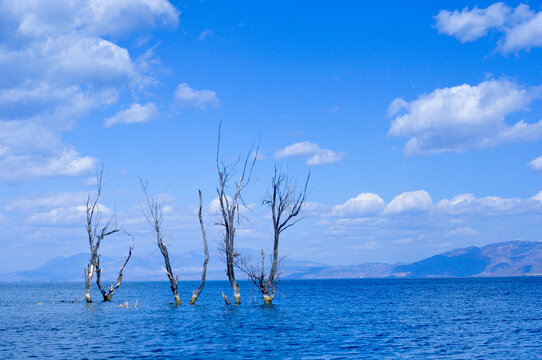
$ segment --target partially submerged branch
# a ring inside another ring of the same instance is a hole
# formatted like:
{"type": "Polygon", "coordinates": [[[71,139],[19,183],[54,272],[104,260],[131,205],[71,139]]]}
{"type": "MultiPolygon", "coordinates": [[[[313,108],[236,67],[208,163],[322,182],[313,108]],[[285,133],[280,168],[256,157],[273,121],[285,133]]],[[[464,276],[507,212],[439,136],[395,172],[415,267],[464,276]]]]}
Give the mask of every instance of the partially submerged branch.
{"type": "Polygon", "coordinates": [[[123,276],[123,271],[125,267],[130,259],[134,245],[134,240],[130,246],[128,254],[124,262],[119,271],[117,278],[117,282],[115,285],[111,284],[107,289],[107,291],[104,289],[101,283],[101,276],[103,269],[100,268],[100,255],[97,256],[96,269],[96,276],[97,274],[96,282],[99,289],[102,294],[104,301],[111,301],[112,298],[115,292],[120,286],[122,282],[123,276]]]}
{"type": "Polygon", "coordinates": [[[281,233],[298,222],[303,218],[298,218],[305,203],[307,188],[310,175],[308,175],[303,188],[301,191],[296,191],[295,187],[291,182],[287,174],[282,173],[276,164],[271,186],[271,191],[263,202],[271,208],[274,231],[274,240],[273,253],[271,259],[271,267],[268,277],[265,272],[265,257],[263,248],[261,252],[261,265],[259,268],[254,266],[246,259],[239,259],[235,265],[245,273],[261,292],[264,300],[264,304],[271,304],[277,289],[279,278],[279,255],[278,248],[281,233]]]}
{"type": "Polygon", "coordinates": [[[103,167],[97,174],[97,193],[95,198],[91,202],[91,197],[89,193],[86,203],[86,228],[88,237],[90,252],[90,257],[89,262],[85,271],[85,299],[88,303],[92,302],[91,296],[90,294],[93,276],[98,262],[98,251],[102,241],[105,237],[120,231],[116,226],[116,219],[115,213],[102,228],[100,225],[101,215],[98,201],[100,197],[102,189],[103,171],[103,167]],[[114,219],[115,220],[115,224],[112,224],[114,219]]]}
{"type": "Polygon", "coordinates": [[[204,245],[204,252],[205,256],[202,271],[202,276],[200,285],[197,289],[193,291],[193,294],[189,304],[194,305],[203,288],[205,283],[206,277],[207,266],[209,259],[209,255],[207,241],[206,233],[203,220],[202,213],[202,195],[201,190],[198,190],[199,194],[199,211],[198,213],[202,234],[204,245]]]}
{"type": "MultiPolygon", "coordinates": [[[[239,161],[235,162],[232,166],[227,167],[220,159],[221,126],[220,124],[218,137],[216,161],[218,176],[217,192],[219,201],[219,213],[221,218],[218,225],[222,226],[224,230],[222,242],[220,247],[223,251],[226,264],[226,273],[234,294],[234,300],[236,305],[240,304],[241,298],[239,286],[235,278],[234,265],[236,255],[235,250],[235,234],[240,217],[239,212],[240,205],[245,205],[242,196],[242,192],[248,184],[250,180],[257,156],[259,148],[259,143],[256,149],[254,157],[253,150],[254,146],[251,147],[244,161],[241,173],[239,180],[235,184],[235,191],[230,198],[227,194],[229,185],[230,185],[235,168],[239,161]]],[[[223,294],[226,303],[229,304],[225,295],[223,294]]]]}
{"type": "Polygon", "coordinates": [[[146,197],[148,208],[148,213],[145,213],[147,220],[154,230],[158,247],[164,259],[165,267],[163,268],[167,275],[170,282],[171,291],[172,291],[176,305],[181,305],[181,302],[178,291],[178,280],[179,276],[178,272],[174,277],[171,266],[167,247],[163,240],[161,230],[163,215],[163,205],[154,198],[149,197],[147,189],[148,184],[141,179],[140,180],[142,189],[146,197]]]}

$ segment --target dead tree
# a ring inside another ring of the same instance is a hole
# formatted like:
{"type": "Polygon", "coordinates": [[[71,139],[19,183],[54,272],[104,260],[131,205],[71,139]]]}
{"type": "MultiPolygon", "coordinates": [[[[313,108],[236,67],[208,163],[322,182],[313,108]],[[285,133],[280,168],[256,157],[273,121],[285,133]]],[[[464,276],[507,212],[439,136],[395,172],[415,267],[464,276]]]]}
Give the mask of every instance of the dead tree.
{"type": "MultiPolygon", "coordinates": [[[[132,245],[130,246],[128,254],[123,264],[120,269],[119,273],[117,277],[117,282],[115,285],[111,284],[107,289],[107,291],[104,289],[101,283],[101,276],[103,269],[100,268],[100,255],[97,256],[96,269],[96,283],[99,289],[102,294],[104,301],[111,301],[112,298],[115,292],[120,286],[122,282],[123,276],[123,271],[127,264],[131,256],[134,246],[134,240],[132,236],[132,245]]],[[[131,237],[127,232],[126,234],[131,237]]]]}
{"type": "MultiPolygon", "coordinates": [[[[235,304],[240,304],[241,298],[239,286],[235,278],[235,258],[239,256],[235,249],[235,233],[240,220],[239,210],[241,205],[245,206],[242,197],[242,192],[249,183],[252,172],[257,156],[259,145],[256,147],[256,151],[253,153],[254,146],[251,147],[244,161],[240,177],[236,183],[231,197],[227,195],[229,185],[232,180],[236,166],[240,160],[239,158],[232,166],[228,167],[221,161],[219,157],[221,134],[221,125],[219,127],[216,162],[218,174],[218,180],[217,191],[219,203],[219,214],[220,220],[216,224],[223,227],[223,237],[221,242],[219,248],[223,253],[226,265],[226,273],[231,285],[233,291],[235,304]]],[[[229,304],[226,294],[222,293],[225,303],[229,304]]]]}
{"type": "Polygon", "coordinates": [[[142,189],[146,197],[148,208],[148,213],[145,213],[147,220],[154,230],[157,244],[165,262],[165,268],[163,268],[169,278],[171,290],[173,294],[176,305],[182,305],[178,291],[178,282],[179,276],[178,272],[175,277],[172,270],[166,245],[163,240],[161,229],[163,218],[163,204],[157,201],[156,199],[149,197],[147,189],[147,182],[140,180],[142,189]]]}
{"type": "Polygon", "coordinates": [[[206,277],[207,266],[209,259],[209,255],[207,242],[206,233],[204,226],[202,214],[202,197],[201,190],[198,190],[199,194],[199,211],[198,213],[202,234],[204,245],[204,252],[205,256],[203,265],[201,282],[199,287],[195,291],[194,289],[190,303],[191,305],[195,304],[195,303],[203,288],[205,283],[206,277]]]}
{"type": "Polygon", "coordinates": [[[240,258],[235,265],[247,274],[249,278],[261,292],[265,304],[271,304],[274,298],[279,280],[279,251],[278,251],[280,236],[283,231],[294,225],[303,218],[298,218],[305,202],[307,187],[310,176],[309,174],[301,191],[296,191],[295,187],[291,182],[287,174],[282,173],[276,164],[272,180],[271,189],[263,203],[269,206],[271,210],[274,230],[274,238],[273,253],[271,257],[271,267],[268,277],[265,272],[265,257],[264,250],[261,251],[261,266],[254,266],[244,258],[240,258]]]}
{"type": "Polygon", "coordinates": [[[90,250],[90,257],[89,262],[85,271],[85,298],[88,303],[92,302],[91,295],[90,295],[93,276],[97,265],[98,257],[98,251],[102,240],[107,236],[120,231],[113,222],[116,216],[112,216],[103,227],[100,226],[101,214],[98,203],[102,190],[103,168],[97,174],[97,194],[93,201],[91,201],[91,194],[88,195],[86,203],[86,227],[90,250]]]}

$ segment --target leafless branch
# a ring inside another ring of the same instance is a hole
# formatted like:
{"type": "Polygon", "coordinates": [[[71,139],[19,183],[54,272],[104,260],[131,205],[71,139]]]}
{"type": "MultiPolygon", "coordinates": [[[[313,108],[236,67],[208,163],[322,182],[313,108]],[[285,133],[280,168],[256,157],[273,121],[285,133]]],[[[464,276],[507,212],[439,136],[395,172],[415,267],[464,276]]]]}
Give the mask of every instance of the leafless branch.
{"type": "Polygon", "coordinates": [[[125,231],[124,232],[125,234],[132,238],[132,243],[130,247],[129,246],[129,251],[127,256],[124,262],[119,271],[117,278],[117,282],[115,285],[111,284],[107,289],[107,291],[104,289],[101,283],[101,276],[103,269],[100,268],[100,255],[97,256],[96,269],[96,276],[97,274],[96,282],[99,289],[102,294],[104,301],[111,301],[112,298],[115,292],[121,285],[123,277],[123,271],[131,257],[135,242],[135,240],[132,235],[125,231]]]}
{"type": "Polygon", "coordinates": [[[204,245],[204,252],[205,256],[202,271],[202,276],[200,285],[197,289],[193,291],[192,297],[189,304],[194,304],[196,301],[204,286],[206,278],[207,265],[209,260],[209,255],[207,241],[206,233],[203,220],[202,213],[202,195],[201,190],[198,190],[199,194],[199,211],[198,213],[202,234],[204,245]]]}
{"type": "Polygon", "coordinates": [[[170,282],[170,286],[175,300],[175,305],[181,305],[181,302],[178,291],[178,281],[179,275],[174,276],[171,266],[167,247],[164,241],[163,241],[161,229],[163,218],[163,204],[159,202],[154,198],[150,197],[147,190],[148,182],[144,181],[140,178],[140,183],[146,198],[148,207],[148,213],[145,213],[146,219],[153,228],[156,238],[156,242],[161,253],[164,259],[165,266],[164,270],[166,273],[170,282]]]}
{"type": "MultiPolygon", "coordinates": [[[[232,287],[236,304],[240,304],[240,290],[235,278],[234,266],[235,250],[235,235],[240,219],[239,213],[240,205],[245,205],[242,196],[242,192],[249,183],[256,160],[257,156],[252,156],[254,148],[253,144],[244,160],[239,179],[235,184],[235,189],[231,197],[227,195],[234,171],[240,160],[238,159],[232,166],[228,167],[220,159],[221,129],[221,124],[220,124],[218,133],[216,163],[218,175],[218,184],[216,189],[219,201],[219,212],[221,219],[217,224],[223,227],[223,236],[221,248],[222,248],[226,262],[226,273],[232,287]]],[[[259,149],[259,141],[256,147],[256,154],[259,149]]]]}
{"type": "Polygon", "coordinates": [[[283,173],[277,165],[275,165],[274,174],[271,183],[271,191],[267,196],[263,203],[269,206],[271,210],[274,230],[274,240],[273,253],[271,259],[271,267],[268,277],[265,273],[264,266],[265,258],[263,248],[261,254],[261,264],[260,269],[254,266],[244,259],[237,262],[236,266],[246,273],[249,278],[258,288],[262,293],[265,304],[271,304],[277,289],[280,277],[278,248],[281,233],[298,222],[303,218],[298,218],[305,203],[307,188],[310,176],[309,174],[301,191],[296,191],[295,187],[290,180],[287,174],[283,173]]]}
{"type": "Polygon", "coordinates": [[[99,206],[99,200],[101,195],[103,183],[103,167],[97,172],[96,193],[94,200],[91,200],[91,194],[88,195],[86,203],[86,227],[90,251],[90,257],[89,262],[85,271],[85,298],[88,303],[92,302],[90,291],[91,289],[92,280],[98,261],[98,251],[102,241],[105,237],[120,231],[116,226],[116,214],[113,215],[102,228],[100,224],[101,218],[101,214],[99,206]],[[112,226],[113,220],[115,220],[114,226],[112,226]]]}

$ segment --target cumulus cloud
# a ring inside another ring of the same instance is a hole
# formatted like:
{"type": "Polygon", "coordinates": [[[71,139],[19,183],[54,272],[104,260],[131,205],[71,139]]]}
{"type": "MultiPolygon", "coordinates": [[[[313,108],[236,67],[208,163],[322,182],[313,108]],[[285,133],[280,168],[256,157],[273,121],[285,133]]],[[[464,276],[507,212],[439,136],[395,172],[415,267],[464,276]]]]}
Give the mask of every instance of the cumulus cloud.
{"type": "Polygon", "coordinates": [[[530,199],[525,200],[520,198],[505,198],[494,196],[490,196],[477,198],[472,194],[461,194],[449,199],[442,199],[437,205],[437,209],[441,212],[454,215],[469,214],[475,213],[488,215],[520,213],[535,206],[536,208],[539,204],[530,199]]]}
{"type": "Polygon", "coordinates": [[[386,206],[385,211],[388,214],[396,214],[408,212],[415,212],[431,210],[430,209],[432,205],[432,200],[430,195],[424,190],[417,190],[419,191],[405,192],[397,196],[386,206]]]}
{"type": "Polygon", "coordinates": [[[17,21],[17,31],[24,36],[33,37],[41,36],[45,37],[62,33],[66,33],[74,30],[85,35],[100,36],[112,36],[119,35],[144,28],[168,25],[177,26],[179,13],[167,0],[124,0],[110,1],[92,0],[88,1],[82,0],[60,0],[52,2],[31,1],[25,2],[3,2],[1,6],[2,11],[17,21]]]}
{"type": "Polygon", "coordinates": [[[505,142],[514,141],[531,141],[542,137],[542,121],[533,124],[520,121],[510,127],[505,120],[507,115],[527,109],[528,104],[540,96],[540,88],[528,89],[508,80],[488,80],[474,86],[466,84],[438,89],[429,94],[423,95],[410,102],[399,102],[395,100],[392,104],[397,115],[391,123],[389,134],[393,136],[398,136],[410,138],[405,148],[406,155],[421,154],[430,154],[451,151],[458,152],[495,146],[505,142]],[[401,103],[400,110],[395,104],[401,103]]]}
{"type": "Polygon", "coordinates": [[[435,17],[436,22],[435,27],[440,33],[455,37],[463,43],[476,40],[487,35],[492,30],[505,34],[499,42],[498,49],[504,53],[516,52],[534,47],[538,47],[542,46],[542,12],[536,12],[530,9],[528,5],[520,4],[515,9],[508,6],[501,2],[499,2],[482,9],[475,7],[472,9],[465,8],[460,11],[441,10],[435,17]]]}
{"type": "Polygon", "coordinates": [[[504,39],[500,44],[501,51],[506,52],[517,52],[523,49],[529,49],[535,47],[542,47],[542,12],[535,13],[531,11],[526,11],[525,17],[525,21],[522,22],[505,30],[505,35],[504,39]]]}
{"type": "Polygon", "coordinates": [[[85,206],[77,206],[73,207],[58,208],[47,211],[34,213],[28,216],[25,223],[36,225],[73,225],[82,223],[85,216],[85,206]]]}
{"type": "Polygon", "coordinates": [[[0,121],[0,178],[9,182],[17,182],[32,178],[41,178],[61,175],[70,176],[77,176],[86,174],[95,169],[97,159],[86,156],[82,156],[70,145],[62,142],[52,133],[42,126],[34,124],[29,124],[19,121],[0,121]]]}
{"type": "Polygon", "coordinates": [[[183,84],[178,85],[175,92],[175,97],[182,105],[196,107],[204,110],[210,107],[214,108],[219,106],[220,102],[217,96],[215,91],[211,90],[196,90],[192,88],[186,83],[181,83],[183,84]]]}
{"type": "Polygon", "coordinates": [[[309,158],[306,163],[308,165],[322,165],[334,163],[339,162],[346,156],[346,153],[342,152],[337,153],[331,150],[327,149],[322,149],[321,151],[314,155],[309,158]]]}
{"type": "Polygon", "coordinates": [[[160,26],[177,26],[179,13],[167,0],[139,0],[106,2],[97,0],[60,0],[52,2],[31,1],[27,2],[14,2],[4,1],[0,3],[0,21],[4,30],[0,36],[0,126],[4,130],[0,136],[0,178],[15,181],[38,177],[61,176],[79,176],[93,168],[96,160],[88,156],[82,156],[69,144],[60,141],[60,133],[73,129],[79,119],[94,109],[115,103],[122,91],[138,91],[149,83],[148,69],[136,60],[132,59],[127,49],[115,43],[115,36],[160,26]],[[38,136],[37,145],[22,136],[38,136]],[[45,139],[50,145],[44,145],[45,139]]]}
{"type": "Polygon", "coordinates": [[[542,211],[542,190],[531,198],[523,199],[518,197],[506,198],[495,196],[476,197],[472,194],[460,194],[448,199],[443,199],[434,204],[428,192],[424,190],[405,192],[395,196],[387,205],[379,195],[372,193],[362,193],[355,197],[348,200],[344,203],[334,206],[331,211],[322,213],[322,217],[336,217],[349,219],[354,218],[365,218],[392,217],[403,214],[410,214],[414,215],[421,212],[431,213],[435,215],[454,217],[468,215],[491,216],[510,214],[518,214],[530,211],[542,211]]]}
{"type": "Polygon", "coordinates": [[[339,205],[336,205],[328,215],[330,216],[343,217],[355,217],[369,215],[373,215],[379,212],[385,208],[385,202],[379,195],[372,193],[361,193],[355,197],[348,200],[344,203],[339,205]]]}
{"type": "MultiPolygon", "coordinates": [[[[81,192],[59,192],[55,193],[45,194],[37,196],[17,198],[10,201],[5,208],[9,213],[18,213],[24,215],[26,224],[39,225],[68,225],[81,224],[85,217],[86,209],[85,204],[88,194],[81,192]]],[[[109,216],[112,214],[112,210],[102,204],[98,204],[98,208],[101,213],[109,216]]]]}
{"type": "Polygon", "coordinates": [[[317,144],[306,141],[296,143],[277,150],[274,155],[275,158],[280,158],[300,156],[310,156],[306,163],[308,165],[322,165],[339,162],[348,154],[342,152],[338,152],[328,149],[323,149],[317,144]]]}
{"type": "Polygon", "coordinates": [[[296,143],[286,146],[285,148],[277,150],[274,155],[274,157],[279,158],[290,157],[304,155],[311,155],[320,151],[320,147],[317,144],[306,141],[302,142],[296,143]]]}
{"type": "Polygon", "coordinates": [[[487,35],[489,29],[498,28],[505,24],[507,18],[510,12],[510,8],[504,4],[499,2],[492,5],[484,9],[480,9],[475,7],[471,10],[465,8],[461,11],[454,10],[453,12],[446,10],[442,10],[435,16],[436,24],[436,29],[441,33],[456,37],[463,43],[476,40],[481,37],[487,35]]]}
{"type": "Polygon", "coordinates": [[[533,160],[528,163],[529,167],[534,170],[538,171],[542,171],[542,156],[540,156],[533,160]]]}
{"type": "Polygon", "coordinates": [[[56,193],[46,194],[38,196],[17,198],[10,201],[6,206],[6,210],[12,212],[26,212],[50,210],[52,208],[82,206],[86,201],[88,194],[83,192],[58,192],[56,193]]]}
{"type": "Polygon", "coordinates": [[[135,103],[129,109],[123,110],[119,112],[113,116],[105,120],[104,125],[106,127],[111,127],[118,124],[127,124],[140,123],[147,122],[152,120],[158,116],[158,111],[156,105],[153,103],[149,103],[145,105],[142,105],[135,103]]]}

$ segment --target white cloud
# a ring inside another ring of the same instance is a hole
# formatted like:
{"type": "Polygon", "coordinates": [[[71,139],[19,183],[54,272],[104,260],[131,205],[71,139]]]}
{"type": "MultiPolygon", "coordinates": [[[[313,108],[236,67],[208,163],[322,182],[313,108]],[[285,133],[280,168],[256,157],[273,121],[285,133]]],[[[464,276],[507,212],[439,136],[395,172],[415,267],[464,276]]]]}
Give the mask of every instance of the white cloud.
{"type": "Polygon", "coordinates": [[[424,190],[417,190],[419,191],[405,192],[397,196],[387,205],[385,209],[385,213],[390,214],[397,214],[401,213],[410,212],[426,211],[431,209],[432,205],[432,200],[429,194],[424,190]]]}
{"type": "Polygon", "coordinates": [[[6,206],[6,210],[12,212],[30,212],[50,210],[51,208],[68,207],[75,207],[83,205],[87,198],[88,194],[83,192],[59,192],[39,196],[18,198],[10,201],[6,206]]]}
{"type": "MultiPolygon", "coordinates": [[[[25,222],[29,224],[38,225],[65,225],[84,224],[85,212],[86,210],[85,203],[89,194],[82,192],[58,192],[38,196],[17,198],[10,201],[5,208],[8,212],[13,213],[25,214],[25,222]]],[[[112,210],[102,204],[98,204],[99,211],[104,215],[112,215],[112,210]]]]}
{"type": "Polygon", "coordinates": [[[401,98],[397,98],[392,101],[393,102],[389,105],[387,113],[389,117],[391,117],[395,115],[401,111],[403,109],[408,107],[408,103],[403,99],[401,98]]]}
{"type": "Polygon", "coordinates": [[[541,191],[536,194],[536,195],[531,198],[531,200],[542,202],[542,191],[541,191]]]}
{"type": "Polygon", "coordinates": [[[1,4],[2,11],[17,22],[17,32],[27,37],[46,37],[58,34],[73,31],[87,35],[98,36],[113,36],[145,28],[150,28],[167,25],[174,26],[178,25],[178,17],[180,13],[167,0],[120,0],[114,1],[92,0],[60,0],[52,2],[33,1],[19,2],[6,1],[1,4]]]}
{"type": "Polygon", "coordinates": [[[437,205],[437,210],[441,212],[453,215],[472,214],[482,214],[486,215],[507,214],[520,213],[538,205],[532,203],[530,199],[525,200],[518,198],[505,198],[494,196],[489,196],[480,198],[476,198],[473,194],[461,194],[449,199],[442,199],[437,205]]]}
{"type": "Polygon", "coordinates": [[[205,39],[214,37],[214,32],[210,29],[206,28],[208,29],[203,30],[201,34],[199,35],[198,40],[201,41],[205,40],[205,39]]]}
{"type": "Polygon", "coordinates": [[[19,181],[31,178],[61,176],[79,176],[94,168],[95,158],[80,155],[70,144],[63,143],[59,138],[61,132],[72,130],[79,119],[94,109],[116,102],[121,92],[142,90],[151,81],[146,73],[150,69],[137,61],[133,61],[128,51],[114,42],[115,36],[160,26],[177,24],[179,13],[167,0],[123,0],[111,2],[98,0],[60,0],[52,2],[35,1],[19,2],[4,1],[0,3],[0,19],[3,29],[0,39],[0,81],[0,147],[0,178],[9,181],[19,181]]]}
{"type": "Polygon", "coordinates": [[[529,49],[533,47],[542,47],[542,11],[535,14],[532,11],[529,15],[527,20],[510,28],[505,31],[505,36],[504,41],[500,43],[500,48],[504,53],[513,52],[517,52],[523,49],[529,49]]]}
{"type": "Polygon", "coordinates": [[[323,214],[327,209],[328,207],[324,204],[316,202],[312,202],[308,201],[303,204],[302,211],[303,215],[311,216],[315,216],[323,214]]]}
{"type": "Polygon", "coordinates": [[[436,22],[436,27],[439,32],[448,35],[458,38],[462,43],[476,40],[481,37],[487,35],[489,29],[501,27],[505,22],[510,12],[510,8],[504,4],[499,2],[492,5],[484,9],[480,9],[475,7],[471,10],[465,8],[460,12],[456,10],[452,12],[447,10],[442,10],[435,16],[436,22]]]}
{"type": "Polygon", "coordinates": [[[306,165],[322,165],[340,162],[346,155],[346,153],[342,152],[337,153],[331,150],[327,149],[322,149],[320,152],[314,155],[307,160],[306,165]]]}
{"type": "Polygon", "coordinates": [[[192,88],[186,83],[181,83],[183,84],[178,85],[175,92],[175,98],[182,104],[186,106],[191,106],[199,108],[204,110],[210,107],[218,107],[220,103],[215,91],[211,90],[196,90],[192,88]]]}
{"type": "MultiPolygon", "coordinates": [[[[33,213],[26,219],[26,223],[36,225],[62,225],[66,226],[71,225],[81,225],[85,224],[86,218],[86,208],[84,205],[56,208],[46,211],[33,213]]],[[[101,214],[111,216],[112,210],[103,205],[99,204],[98,207],[101,214]]]]}
{"type": "Polygon", "coordinates": [[[296,143],[277,150],[274,155],[275,158],[281,158],[299,156],[305,156],[310,155],[309,159],[306,162],[307,165],[324,165],[341,161],[347,154],[343,152],[335,152],[329,149],[323,149],[318,145],[314,143],[306,141],[296,143]]]}
{"type": "Polygon", "coordinates": [[[542,46],[542,12],[538,12],[532,11],[526,4],[521,4],[513,9],[500,1],[486,8],[482,9],[475,7],[472,9],[465,8],[461,11],[456,11],[442,10],[435,17],[437,30],[441,33],[455,37],[463,43],[476,40],[487,35],[489,31],[493,30],[503,33],[504,37],[499,42],[498,49],[504,53],[517,52],[524,49],[528,49],[542,46]]]}
{"type": "Polygon", "coordinates": [[[405,148],[406,155],[419,154],[430,154],[451,151],[458,152],[495,146],[505,142],[514,141],[531,141],[542,137],[542,121],[533,124],[520,121],[512,126],[508,125],[505,120],[506,116],[512,113],[527,109],[528,104],[534,99],[540,97],[540,89],[526,89],[508,80],[487,80],[475,86],[466,84],[458,86],[438,89],[427,95],[422,95],[416,100],[402,104],[403,111],[397,115],[391,123],[389,134],[393,136],[400,136],[410,138],[405,148]]]}
{"type": "Polygon", "coordinates": [[[542,156],[540,156],[535,159],[529,162],[528,164],[531,169],[538,171],[542,171],[542,156]]]}
{"type": "Polygon", "coordinates": [[[277,150],[274,155],[275,158],[294,157],[292,156],[310,155],[315,154],[321,150],[317,144],[306,141],[302,142],[296,143],[289,145],[282,149],[277,150]]]}
{"type": "MultiPolygon", "coordinates": [[[[220,211],[220,200],[218,196],[215,198],[209,203],[208,208],[208,212],[214,214],[220,211]]],[[[227,202],[231,204],[232,198],[228,196],[226,196],[227,202]]]]}
{"type": "Polygon", "coordinates": [[[29,178],[36,178],[51,177],[60,175],[71,176],[77,176],[86,174],[95,169],[97,159],[86,156],[82,156],[70,145],[62,142],[53,134],[46,129],[38,125],[28,124],[18,121],[0,122],[0,178],[9,182],[16,182],[25,180],[29,178]]]}
{"type": "Polygon", "coordinates": [[[158,111],[154,103],[149,103],[145,105],[142,105],[135,103],[128,109],[120,111],[113,116],[105,120],[104,125],[106,127],[110,127],[119,124],[126,124],[141,123],[150,121],[157,117],[158,117],[158,111]]]}
{"type": "Polygon", "coordinates": [[[344,204],[336,205],[328,215],[328,216],[345,217],[353,217],[373,215],[379,212],[385,208],[385,202],[381,197],[373,193],[360,193],[357,197],[347,200],[344,204]]]}

